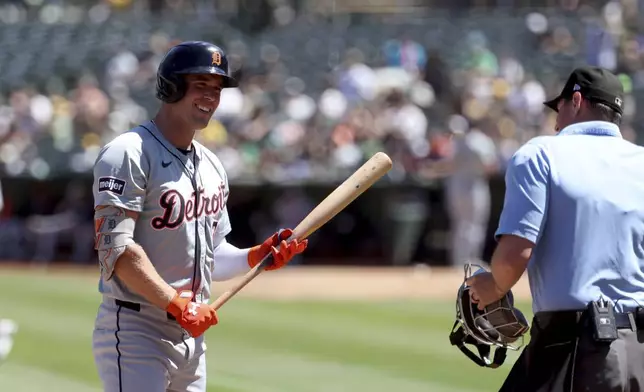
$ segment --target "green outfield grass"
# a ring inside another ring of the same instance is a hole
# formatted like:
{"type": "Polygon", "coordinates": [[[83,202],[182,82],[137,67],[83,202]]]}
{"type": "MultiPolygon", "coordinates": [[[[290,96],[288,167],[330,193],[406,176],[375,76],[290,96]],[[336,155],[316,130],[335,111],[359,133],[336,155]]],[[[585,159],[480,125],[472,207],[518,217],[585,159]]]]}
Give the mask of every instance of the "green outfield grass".
{"type": "MultiPolygon", "coordinates": [[[[417,392],[496,391],[518,355],[512,351],[503,367],[495,370],[479,368],[448,342],[448,335],[454,320],[454,303],[429,301],[373,303],[349,301],[345,302],[297,301],[292,302],[252,300],[236,296],[220,310],[220,324],[207,332],[208,352],[208,390],[230,392],[322,392],[358,391],[417,392]]],[[[91,335],[98,302],[95,279],[86,275],[31,273],[0,270],[0,318],[11,318],[18,322],[19,329],[11,355],[0,367],[0,391],[43,391],[90,392],[99,391],[100,387],[91,352],[91,335]]],[[[531,318],[528,304],[520,304],[522,310],[531,318]]]]}

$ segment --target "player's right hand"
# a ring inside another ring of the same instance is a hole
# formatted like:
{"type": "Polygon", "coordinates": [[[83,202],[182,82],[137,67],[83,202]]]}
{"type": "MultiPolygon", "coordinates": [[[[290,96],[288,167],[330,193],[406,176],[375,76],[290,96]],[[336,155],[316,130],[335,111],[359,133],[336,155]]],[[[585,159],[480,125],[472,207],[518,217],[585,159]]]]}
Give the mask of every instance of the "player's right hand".
{"type": "Polygon", "coordinates": [[[167,312],[173,315],[179,324],[194,338],[198,337],[204,333],[208,328],[218,323],[218,318],[215,309],[207,304],[203,303],[197,303],[191,301],[193,295],[192,291],[184,290],[176,294],[166,309],[167,312]]]}
{"type": "Polygon", "coordinates": [[[263,243],[253,247],[249,250],[248,257],[249,268],[253,268],[271,253],[273,257],[271,263],[263,269],[267,271],[278,269],[284,267],[295,256],[305,251],[308,245],[308,240],[306,239],[299,241],[296,239],[288,240],[294,232],[290,229],[282,229],[266,239],[263,243]]]}

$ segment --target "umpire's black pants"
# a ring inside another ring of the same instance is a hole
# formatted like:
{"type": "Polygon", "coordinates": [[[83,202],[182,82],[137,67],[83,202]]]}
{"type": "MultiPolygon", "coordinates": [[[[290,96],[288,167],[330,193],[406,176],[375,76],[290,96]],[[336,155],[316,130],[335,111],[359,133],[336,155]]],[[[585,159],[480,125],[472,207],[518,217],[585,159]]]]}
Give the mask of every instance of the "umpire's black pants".
{"type": "Polygon", "coordinates": [[[501,388],[498,392],[575,392],[579,391],[592,392],[635,392],[644,391],[644,323],[634,318],[620,317],[618,333],[620,337],[611,343],[602,344],[594,341],[591,327],[584,312],[545,312],[535,314],[532,324],[530,342],[524,349],[501,388]]]}

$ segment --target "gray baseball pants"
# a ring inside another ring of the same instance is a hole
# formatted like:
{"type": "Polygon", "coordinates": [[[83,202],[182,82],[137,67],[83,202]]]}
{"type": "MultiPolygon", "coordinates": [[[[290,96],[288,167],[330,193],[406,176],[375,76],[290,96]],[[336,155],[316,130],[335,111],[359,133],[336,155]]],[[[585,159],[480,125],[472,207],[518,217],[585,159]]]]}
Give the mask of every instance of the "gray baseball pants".
{"type": "Polygon", "coordinates": [[[203,335],[195,339],[191,337],[164,311],[152,306],[119,301],[105,297],[98,310],[93,335],[93,353],[98,372],[105,392],[206,392],[206,346],[203,335]]]}

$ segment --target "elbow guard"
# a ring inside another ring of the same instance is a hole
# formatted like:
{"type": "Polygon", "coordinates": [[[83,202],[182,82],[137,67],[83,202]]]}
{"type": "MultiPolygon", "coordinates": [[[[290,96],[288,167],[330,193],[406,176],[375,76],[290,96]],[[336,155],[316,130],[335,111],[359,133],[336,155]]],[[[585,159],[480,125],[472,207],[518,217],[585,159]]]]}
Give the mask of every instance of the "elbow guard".
{"type": "Polygon", "coordinates": [[[111,206],[95,211],[94,221],[95,223],[95,250],[97,250],[101,271],[101,275],[107,280],[111,279],[116,261],[124,252],[127,246],[134,243],[133,237],[134,233],[135,223],[134,219],[126,215],[125,210],[118,207],[111,206]]]}

